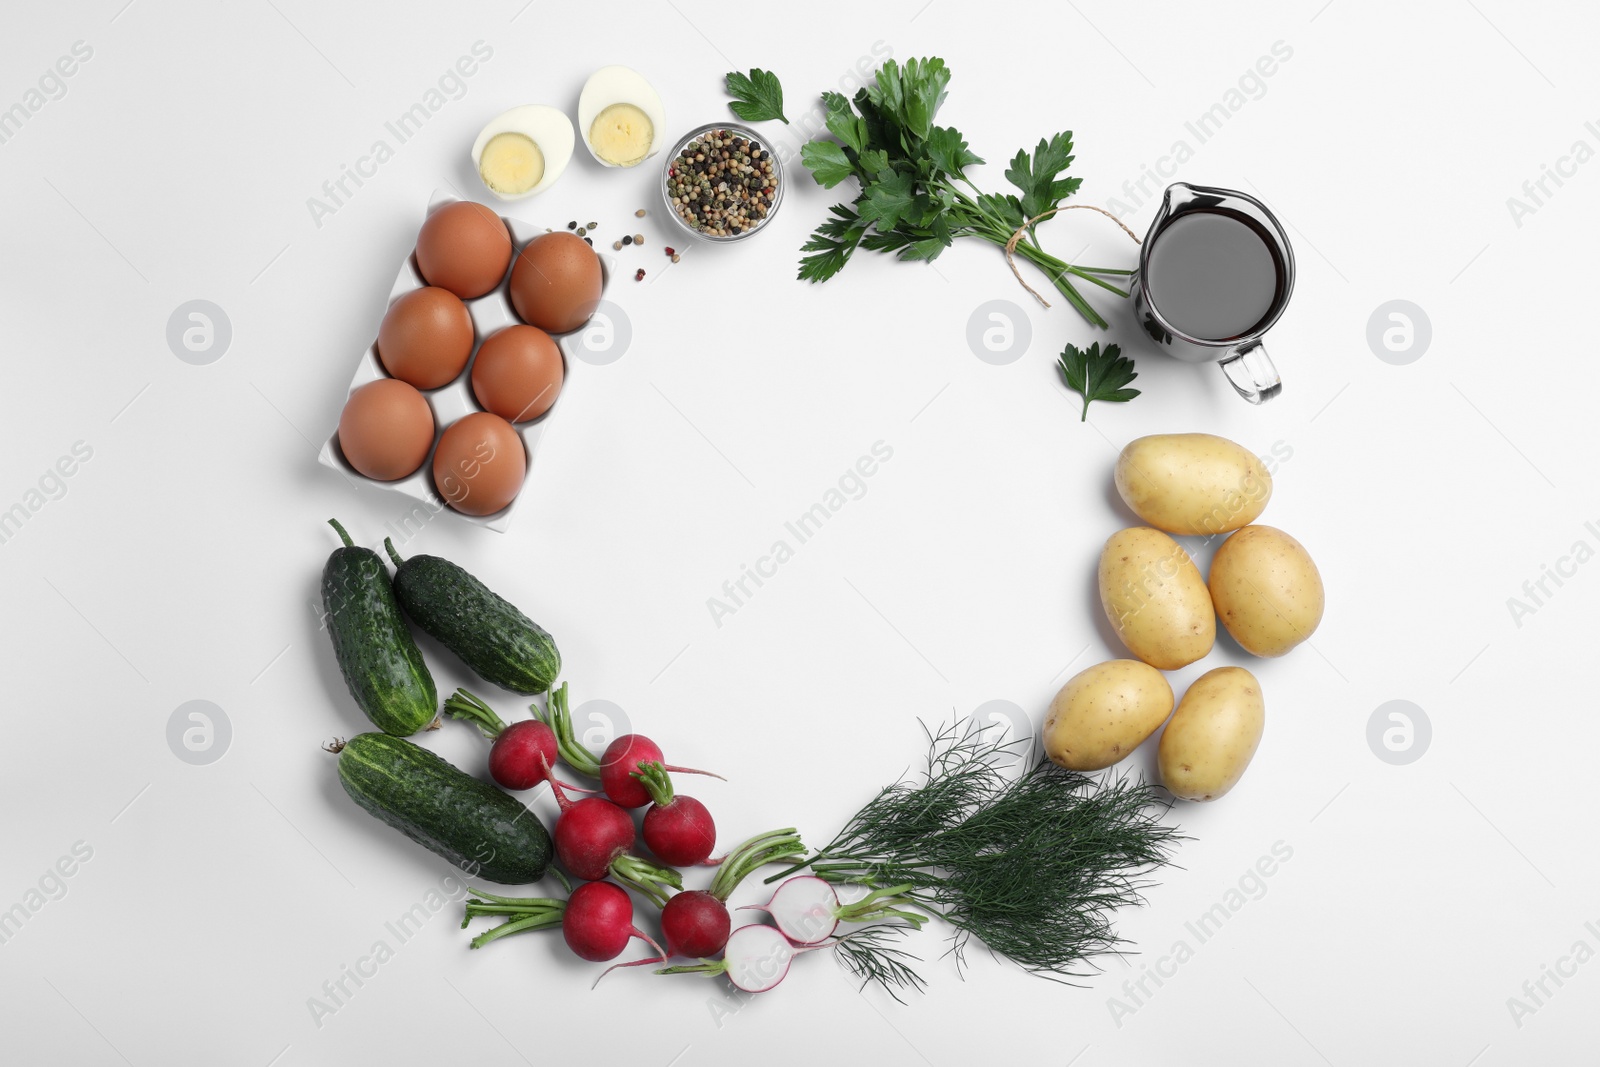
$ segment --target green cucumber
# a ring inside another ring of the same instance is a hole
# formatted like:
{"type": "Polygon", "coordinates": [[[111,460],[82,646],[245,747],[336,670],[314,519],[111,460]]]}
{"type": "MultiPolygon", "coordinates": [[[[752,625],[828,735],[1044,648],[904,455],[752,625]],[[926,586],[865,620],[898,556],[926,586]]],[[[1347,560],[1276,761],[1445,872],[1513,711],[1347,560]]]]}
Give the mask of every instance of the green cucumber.
{"type": "Polygon", "coordinates": [[[389,734],[407,737],[433,722],[439,712],[436,686],[399,608],[383,558],[371,549],[355,546],[341,524],[329,519],[344,544],[330,555],[323,571],[321,589],[326,622],[340,670],[357,705],[377,727],[389,734]]]}
{"type": "Polygon", "coordinates": [[[552,847],[548,832],[536,816],[516,798],[460,770],[433,753],[409,741],[380,733],[364,733],[346,741],[339,753],[338,773],[345,792],[366,811],[471,875],[506,885],[533,883],[543,877],[551,861],[552,847]]]}
{"type": "Polygon", "coordinates": [[[395,565],[394,590],[407,615],[421,628],[458,656],[478,676],[515,693],[530,695],[546,692],[558,677],[561,665],[560,654],[550,634],[460,566],[437,556],[419,555],[403,561],[388,538],[384,545],[395,565]]]}

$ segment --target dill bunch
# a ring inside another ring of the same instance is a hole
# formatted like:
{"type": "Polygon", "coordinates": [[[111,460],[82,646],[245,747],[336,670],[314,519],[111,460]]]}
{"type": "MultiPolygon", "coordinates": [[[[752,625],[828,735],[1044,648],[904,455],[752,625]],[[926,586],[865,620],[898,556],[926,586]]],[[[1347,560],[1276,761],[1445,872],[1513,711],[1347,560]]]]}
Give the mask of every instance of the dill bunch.
{"type": "Polygon", "coordinates": [[[954,926],[950,950],[962,966],[972,938],[1029,971],[1047,977],[1079,977],[1087,973],[1084,961],[1122,945],[1112,926],[1113,911],[1141,903],[1151,872],[1170,862],[1170,852],[1182,835],[1160,820],[1167,807],[1147,783],[1121,775],[1090,776],[1066,770],[1039,756],[1014,775],[1010,771],[1026,742],[989,740],[963,720],[929,733],[927,766],[919,781],[903,779],[884,788],[851,819],[832,842],[776,880],[807,865],[823,880],[875,887],[910,884],[910,896],[954,926]]]}

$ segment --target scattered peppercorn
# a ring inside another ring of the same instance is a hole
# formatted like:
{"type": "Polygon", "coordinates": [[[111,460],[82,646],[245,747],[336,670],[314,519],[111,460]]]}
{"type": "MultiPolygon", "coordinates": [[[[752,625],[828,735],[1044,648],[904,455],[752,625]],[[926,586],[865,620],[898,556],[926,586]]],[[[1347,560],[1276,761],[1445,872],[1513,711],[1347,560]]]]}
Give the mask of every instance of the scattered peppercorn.
{"type": "Polygon", "coordinates": [[[643,268],[639,268],[636,272],[635,279],[637,281],[642,281],[646,274],[645,270],[643,268]]]}
{"type": "Polygon", "coordinates": [[[667,256],[672,256],[676,254],[674,249],[671,247],[667,247],[663,250],[667,256]]]}
{"type": "Polygon", "coordinates": [[[592,230],[597,228],[597,223],[593,222],[587,223],[587,229],[592,230]]]}
{"type": "Polygon", "coordinates": [[[670,258],[672,263],[677,263],[680,259],[680,255],[677,253],[673,253],[670,258]]]}
{"type": "Polygon", "coordinates": [[[577,236],[582,237],[586,235],[587,229],[584,227],[578,227],[575,232],[577,236]]]}
{"type": "Polygon", "coordinates": [[[634,243],[642,246],[644,242],[644,236],[641,234],[636,234],[632,236],[634,243]]]}
{"type": "Polygon", "coordinates": [[[592,239],[588,237],[584,237],[583,240],[591,247],[593,247],[593,243],[592,239]]]}
{"type": "Polygon", "coordinates": [[[641,208],[636,210],[635,215],[637,217],[645,217],[647,213],[645,208],[641,208]]]}
{"type": "MultiPolygon", "coordinates": [[[[669,202],[685,223],[700,233],[713,237],[732,237],[759,227],[770,213],[778,192],[778,173],[769,153],[762,152],[758,142],[749,141],[726,129],[713,129],[683,145],[669,167],[665,186],[669,202]]],[[[642,244],[642,235],[636,235],[635,241],[642,244]]]]}
{"type": "Polygon", "coordinates": [[[572,230],[576,229],[577,225],[577,221],[570,221],[567,225],[567,230],[572,230]]]}
{"type": "Polygon", "coordinates": [[[623,246],[623,242],[619,241],[615,241],[613,244],[613,249],[619,251],[623,246]]]}
{"type": "Polygon", "coordinates": [[[634,241],[634,237],[625,235],[621,240],[621,245],[631,245],[634,241]]]}

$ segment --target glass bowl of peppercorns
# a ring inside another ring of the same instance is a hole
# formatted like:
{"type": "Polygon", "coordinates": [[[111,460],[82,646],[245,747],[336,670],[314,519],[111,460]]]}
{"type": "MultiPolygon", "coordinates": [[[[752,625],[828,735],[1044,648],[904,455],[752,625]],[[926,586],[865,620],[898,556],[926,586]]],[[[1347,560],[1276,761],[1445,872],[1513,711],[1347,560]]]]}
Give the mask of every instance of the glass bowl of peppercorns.
{"type": "Polygon", "coordinates": [[[775,214],[781,202],[784,187],[782,163],[754,131],[737,124],[719,123],[698,127],[680,140],[663,167],[662,194],[669,215],[685,233],[712,243],[736,242],[758,233],[775,214]]]}

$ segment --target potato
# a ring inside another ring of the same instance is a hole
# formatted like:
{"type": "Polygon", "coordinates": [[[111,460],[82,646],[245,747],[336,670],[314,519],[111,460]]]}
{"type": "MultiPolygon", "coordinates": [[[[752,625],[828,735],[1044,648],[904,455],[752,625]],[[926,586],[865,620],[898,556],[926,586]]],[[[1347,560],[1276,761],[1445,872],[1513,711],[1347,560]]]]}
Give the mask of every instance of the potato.
{"type": "Polygon", "coordinates": [[[1162,735],[1157,753],[1162,782],[1177,798],[1194,801],[1210,801],[1225,795],[1240,779],[1258,747],[1264,728],[1264,703],[1259,683],[1248,670],[1233,666],[1214,669],[1201,676],[1187,690],[1162,735]]]}
{"type": "Polygon", "coordinates": [[[1044,724],[1044,745],[1047,756],[1059,766],[1078,771],[1098,770],[1117,763],[1156,731],[1172,710],[1175,696],[1162,672],[1137,660],[1118,659],[1092,666],[1069,679],[1052,702],[1044,724]]]}
{"type": "Polygon", "coordinates": [[[1272,492],[1272,478],[1260,459],[1241,445],[1216,435],[1194,433],[1153,435],[1136,439],[1122,450],[1115,466],[1114,481],[1123,500],[1143,521],[1163,531],[1180,535],[1212,535],[1233,531],[1252,523],[1264,511],[1272,492]]]}
{"type": "Polygon", "coordinates": [[[1310,637],[1320,623],[1324,610],[1324,590],[1318,570],[1305,549],[1293,537],[1271,526],[1252,525],[1235,532],[1219,547],[1211,565],[1208,585],[1213,603],[1226,629],[1245,650],[1262,657],[1279,657],[1310,637]]]}
{"type": "Polygon", "coordinates": [[[1174,670],[1204,657],[1214,645],[1216,619],[1209,594],[1196,566],[1182,547],[1166,534],[1148,527],[1136,527],[1119,531],[1108,540],[1102,552],[1098,570],[1098,585],[1102,605],[1115,632],[1134,656],[1157,669],[1174,670]]]}

